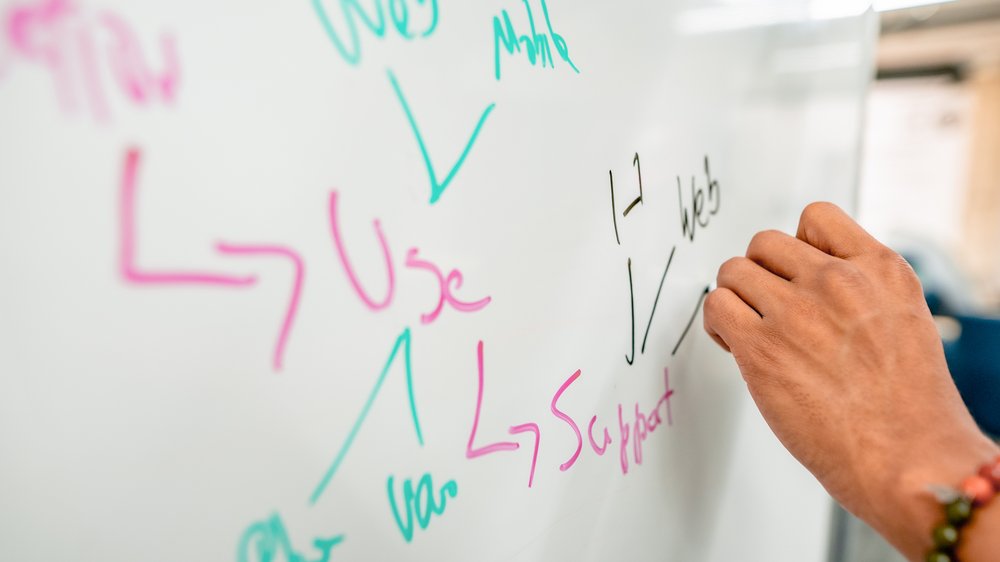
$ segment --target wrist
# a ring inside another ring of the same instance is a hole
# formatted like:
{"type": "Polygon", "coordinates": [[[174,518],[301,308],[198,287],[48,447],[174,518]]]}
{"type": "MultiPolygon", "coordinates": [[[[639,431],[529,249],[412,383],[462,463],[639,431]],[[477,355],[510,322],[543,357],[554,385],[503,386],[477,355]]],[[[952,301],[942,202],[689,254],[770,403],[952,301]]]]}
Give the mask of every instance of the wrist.
{"type": "MultiPolygon", "coordinates": [[[[873,514],[871,525],[910,560],[924,560],[925,555],[933,546],[932,531],[943,522],[943,507],[930,490],[935,485],[957,487],[962,480],[971,475],[984,463],[996,459],[1000,449],[973,427],[970,431],[951,432],[936,443],[926,443],[911,454],[899,457],[899,464],[893,469],[887,465],[889,479],[881,484],[880,489],[869,495],[869,506],[873,514]]],[[[970,527],[970,535],[975,533],[975,527],[970,527]]]]}

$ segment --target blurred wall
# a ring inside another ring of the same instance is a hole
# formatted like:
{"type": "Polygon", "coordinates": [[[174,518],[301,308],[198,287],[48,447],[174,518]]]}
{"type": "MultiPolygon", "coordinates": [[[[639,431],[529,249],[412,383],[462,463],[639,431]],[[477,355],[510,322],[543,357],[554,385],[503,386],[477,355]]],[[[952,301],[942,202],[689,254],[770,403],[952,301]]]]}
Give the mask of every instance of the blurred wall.
{"type": "Polygon", "coordinates": [[[964,293],[975,312],[1000,314],[1000,0],[961,0],[947,4],[884,14],[878,60],[879,76],[870,99],[859,210],[861,219],[877,236],[906,251],[932,255],[926,260],[936,275],[949,277],[943,282],[964,293]]]}

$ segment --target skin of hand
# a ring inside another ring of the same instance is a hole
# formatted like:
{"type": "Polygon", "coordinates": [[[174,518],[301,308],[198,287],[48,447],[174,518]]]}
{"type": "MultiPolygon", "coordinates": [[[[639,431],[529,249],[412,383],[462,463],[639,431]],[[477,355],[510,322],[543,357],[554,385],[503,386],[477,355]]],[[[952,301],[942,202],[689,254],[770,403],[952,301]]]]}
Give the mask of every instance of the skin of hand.
{"type": "MultiPolygon", "coordinates": [[[[869,235],[838,207],[828,203],[813,203],[803,210],[796,237],[776,231],[763,231],[754,236],[744,257],[731,258],[720,267],[717,284],[703,305],[706,332],[725,349],[731,351],[755,403],[779,440],[845,508],[864,520],[911,560],[921,560],[932,546],[931,529],[943,519],[941,507],[927,490],[928,484],[956,485],[1000,452],[977,428],[954,386],[945,361],[941,339],[924,300],[920,282],[905,260],[869,235]]],[[[962,534],[962,561],[1000,560],[1000,497],[981,510],[962,534]]]]}

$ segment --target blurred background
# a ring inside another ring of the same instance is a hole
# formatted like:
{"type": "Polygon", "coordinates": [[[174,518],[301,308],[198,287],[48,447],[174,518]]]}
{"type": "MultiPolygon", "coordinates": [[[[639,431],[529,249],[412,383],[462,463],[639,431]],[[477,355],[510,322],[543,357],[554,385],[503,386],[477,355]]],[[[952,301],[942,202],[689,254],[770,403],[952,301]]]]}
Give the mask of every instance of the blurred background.
{"type": "Polygon", "coordinates": [[[1000,145],[1000,0],[957,0],[952,2],[881,12],[882,30],[878,50],[878,78],[870,94],[859,203],[860,217],[874,234],[892,241],[897,247],[911,251],[918,262],[927,260],[933,288],[946,306],[957,308],[956,313],[974,310],[1000,312],[1000,145]],[[938,258],[952,263],[938,265],[938,258]]]}
{"type": "MultiPolygon", "coordinates": [[[[1000,435],[1000,0],[958,0],[943,2],[889,0],[875,3],[881,11],[881,33],[878,47],[877,78],[869,96],[858,204],[859,220],[875,235],[904,255],[921,277],[928,303],[937,318],[950,368],[964,399],[983,429],[995,436],[1000,435]]],[[[830,561],[893,562],[904,560],[861,523],[838,510],[830,561]]]]}

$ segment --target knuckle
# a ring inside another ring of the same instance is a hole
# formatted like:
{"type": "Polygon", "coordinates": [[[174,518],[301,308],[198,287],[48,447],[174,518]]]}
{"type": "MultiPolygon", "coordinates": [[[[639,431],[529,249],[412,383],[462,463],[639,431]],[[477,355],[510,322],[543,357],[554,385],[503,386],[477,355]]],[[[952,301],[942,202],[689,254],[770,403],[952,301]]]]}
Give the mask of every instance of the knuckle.
{"type": "Polygon", "coordinates": [[[920,287],[919,279],[912,266],[902,255],[885,245],[879,243],[867,253],[863,262],[865,266],[890,283],[910,289],[920,287]]]}
{"type": "Polygon", "coordinates": [[[784,235],[776,230],[764,230],[756,233],[752,238],[748,247],[747,255],[757,255],[765,252],[777,242],[784,235]]]}
{"type": "Polygon", "coordinates": [[[720,284],[726,279],[734,275],[740,266],[739,265],[740,257],[731,257],[721,264],[717,276],[717,280],[720,284]]]}
{"type": "Polygon", "coordinates": [[[879,244],[871,251],[871,257],[877,262],[892,268],[896,268],[903,266],[908,268],[908,264],[902,256],[887,246],[879,244]]]}
{"type": "Polygon", "coordinates": [[[902,256],[895,252],[886,248],[886,253],[883,258],[882,261],[888,271],[887,276],[892,282],[899,285],[902,289],[912,293],[922,293],[923,289],[918,276],[910,264],[902,256]]]}
{"type": "Polygon", "coordinates": [[[817,224],[823,221],[824,217],[829,216],[830,213],[835,211],[837,207],[831,203],[827,202],[814,202],[807,205],[803,210],[800,217],[800,226],[808,226],[817,224]]]}

